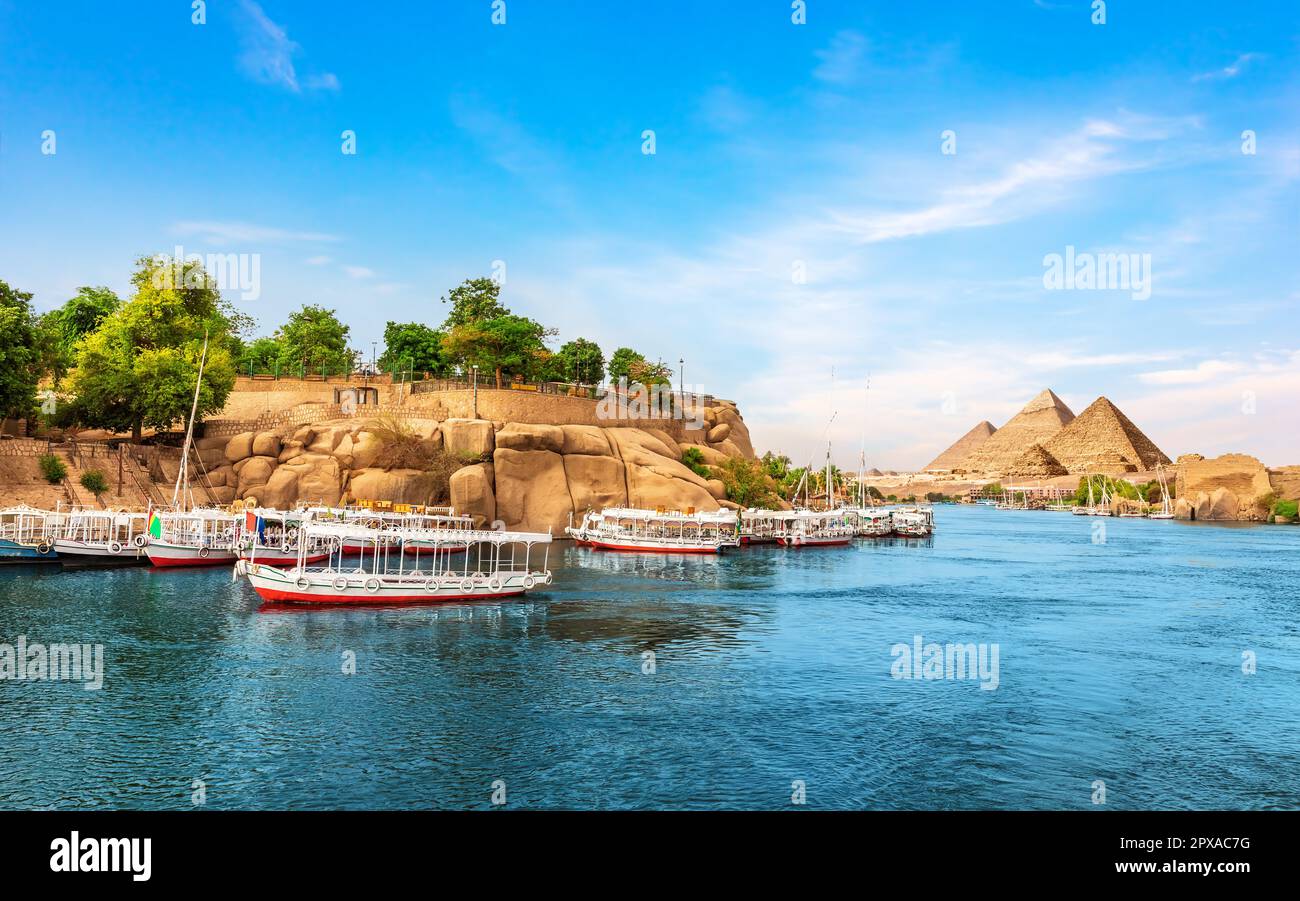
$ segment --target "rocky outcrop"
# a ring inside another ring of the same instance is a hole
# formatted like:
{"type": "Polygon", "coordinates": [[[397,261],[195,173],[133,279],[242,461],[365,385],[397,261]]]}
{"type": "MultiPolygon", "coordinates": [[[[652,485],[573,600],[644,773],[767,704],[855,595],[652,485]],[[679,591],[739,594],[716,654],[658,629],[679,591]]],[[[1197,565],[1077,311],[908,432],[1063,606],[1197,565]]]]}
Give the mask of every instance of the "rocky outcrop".
{"type": "Polygon", "coordinates": [[[707,465],[718,466],[733,457],[753,457],[747,429],[733,404],[722,401],[707,409],[707,428],[686,432],[694,439],[681,443],[666,429],[539,424],[466,419],[403,419],[399,438],[394,424],[352,419],[319,422],[303,427],[287,426],[276,432],[245,432],[226,439],[205,439],[205,450],[214,460],[208,471],[213,496],[223,503],[252,498],[265,507],[290,508],[297,504],[336,505],[353,499],[418,504],[450,504],[485,528],[500,520],[507,529],[561,533],[564,526],[588,510],[615,506],[710,511],[730,504],[722,481],[702,477],[680,462],[683,450],[695,448],[707,465]],[[409,465],[422,460],[431,461],[426,469],[409,465]],[[411,454],[413,439],[425,453],[411,454]]]}
{"type": "Polygon", "coordinates": [[[1278,493],[1273,474],[1256,458],[1242,454],[1229,454],[1211,459],[1191,459],[1194,455],[1181,456],[1176,486],[1177,502],[1174,510],[1177,517],[1202,521],[1266,521],[1271,513],[1270,503],[1276,497],[1287,497],[1285,491],[1278,493]]]}

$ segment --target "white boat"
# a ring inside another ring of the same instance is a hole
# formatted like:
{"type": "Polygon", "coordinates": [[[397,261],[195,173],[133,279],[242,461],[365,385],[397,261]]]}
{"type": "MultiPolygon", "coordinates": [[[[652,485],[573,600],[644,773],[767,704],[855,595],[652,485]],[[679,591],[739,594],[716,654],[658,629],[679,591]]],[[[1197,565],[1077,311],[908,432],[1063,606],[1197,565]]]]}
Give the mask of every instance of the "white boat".
{"type": "Polygon", "coordinates": [[[823,511],[802,510],[782,512],[780,519],[782,523],[776,534],[777,543],[783,546],[797,548],[823,546],[837,546],[850,544],[857,533],[857,520],[848,508],[823,511]]]}
{"type": "Polygon", "coordinates": [[[892,510],[885,508],[875,508],[867,507],[856,509],[852,511],[857,521],[857,533],[858,537],[877,538],[890,536],[893,532],[892,510]]]}
{"type": "Polygon", "coordinates": [[[1168,520],[1175,518],[1166,476],[1162,464],[1157,463],[1157,478],[1160,484],[1162,496],[1160,509],[1147,513],[1148,518],[1168,520]]]}
{"type": "Polygon", "coordinates": [[[148,564],[150,560],[144,551],[149,539],[148,530],[150,512],[97,510],[86,509],[69,512],[52,544],[62,563],[74,565],[123,565],[148,564]]]}
{"type": "Polygon", "coordinates": [[[24,563],[59,562],[53,546],[53,518],[58,515],[23,504],[0,510],[0,563],[24,563]]]}
{"type": "MultiPolygon", "coordinates": [[[[254,509],[245,512],[237,552],[239,557],[270,565],[291,565],[298,562],[301,543],[307,540],[302,530],[302,523],[311,515],[300,512],[289,512],[270,509],[254,509]]],[[[306,562],[318,562],[327,558],[330,552],[322,541],[310,543],[306,550],[306,562]]]]}
{"type": "Polygon", "coordinates": [[[234,574],[245,576],[259,596],[271,603],[338,605],[438,603],[517,596],[553,581],[544,557],[540,569],[534,569],[531,558],[534,545],[550,546],[550,533],[462,530],[453,537],[451,530],[373,529],[359,523],[306,521],[301,527],[306,541],[300,548],[298,564],[290,568],[262,565],[253,560],[238,560],[234,574]],[[311,566],[303,549],[318,540],[331,549],[325,566],[311,566]],[[469,545],[470,551],[453,557],[438,550],[445,540],[469,545]],[[351,544],[367,547],[359,560],[350,559],[343,546],[351,544]],[[408,543],[424,549],[410,556],[403,551],[408,543]]]}
{"type": "Polygon", "coordinates": [[[579,526],[570,526],[564,531],[579,544],[602,550],[658,553],[717,554],[727,547],[738,546],[740,542],[736,512],[729,510],[711,512],[648,510],[628,508],[607,508],[598,512],[590,511],[584,516],[579,526]]]}
{"type": "Polygon", "coordinates": [[[153,565],[161,567],[217,565],[233,562],[238,556],[240,544],[240,525],[242,516],[222,510],[209,508],[198,508],[183,512],[153,511],[149,525],[149,538],[144,550],[153,565]]]}
{"type": "Polygon", "coordinates": [[[900,537],[911,538],[918,538],[927,537],[933,533],[933,509],[929,507],[902,507],[894,509],[891,513],[894,534],[900,537]]]}

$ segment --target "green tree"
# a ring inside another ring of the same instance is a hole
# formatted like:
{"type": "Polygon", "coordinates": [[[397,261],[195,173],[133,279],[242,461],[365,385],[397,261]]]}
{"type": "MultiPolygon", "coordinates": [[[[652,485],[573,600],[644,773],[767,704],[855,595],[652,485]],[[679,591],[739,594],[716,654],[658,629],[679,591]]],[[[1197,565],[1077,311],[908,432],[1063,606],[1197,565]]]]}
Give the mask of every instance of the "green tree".
{"type": "Polygon", "coordinates": [[[274,338],[281,346],[280,362],[282,370],[295,371],[301,369],[308,373],[347,373],[353,370],[354,353],[348,348],[349,328],[339,320],[334,311],[315,305],[304,305],[301,309],[290,314],[288,321],[276,331],[274,338]]]}
{"type": "Polygon", "coordinates": [[[162,256],[140,259],[133,278],[136,294],[104,319],[96,330],[79,341],[76,364],[69,381],[85,425],[120,430],[130,429],[138,442],[144,426],[164,430],[189,416],[205,334],[211,339],[199,397],[199,415],[219,411],[234,384],[235,368],[232,348],[238,341],[237,331],[246,320],[228,307],[200,263],[193,261],[174,261],[162,256]]]}
{"type": "Polygon", "coordinates": [[[279,340],[273,337],[262,337],[242,345],[238,359],[238,369],[240,373],[274,372],[284,352],[284,346],[279,340]]]}
{"type": "Polygon", "coordinates": [[[786,479],[789,474],[792,461],[787,455],[777,455],[768,450],[761,459],[768,476],[778,483],[786,479]]]}
{"type": "Polygon", "coordinates": [[[81,286],[76,295],[61,306],[44,314],[37,322],[38,338],[40,346],[42,371],[49,374],[57,387],[67,372],[75,363],[76,345],[83,337],[97,329],[104,319],[121,306],[121,300],[110,288],[81,286]]]}
{"type": "Polygon", "coordinates": [[[512,315],[504,315],[478,323],[456,326],[444,337],[443,348],[448,358],[466,368],[473,366],[494,372],[497,388],[503,387],[504,376],[507,372],[527,377],[534,374],[545,360],[546,348],[543,339],[554,333],[530,318],[512,315]]]}
{"type": "Polygon", "coordinates": [[[633,366],[639,364],[645,364],[645,358],[639,353],[629,347],[619,347],[609,359],[608,371],[611,382],[616,382],[622,379],[635,380],[631,374],[633,366]]]}
{"type": "Polygon", "coordinates": [[[582,338],[576,338],[562,345],[557,354],[560,365],[560,379],[579,384],[596,385],[604,381],[605,361],[599,347],[595,342],[582,338]]]}
{"type": "Polygon", "coordinates": [[[408,368],[413,372],[428,372],[436,376],[446,375],[450,365],[443,351],[443,333],[420,323],[400,323],[389,321],[385,327],[384,336],[385,349],[377,362],[381,371],[392,373],[405,372],[408,368]]]}
{"type": "Polygon", "coordinates": [[[777,500],[777,492],[775,483],[768,475],[763,462],[732,456],[713,469],[714,476],[721,480],[726,489],[727,499],[748,508],[769,508],[775,505],[777,500]]]}
{"type": "Polygon", "coordinates": [[[449,333],[455,328],[481,324],[489,320],[509,315],[510,311],[499,302],[500,285],[491,278],[483,277],[464,281],[461,285],[448,292],[448,296],[441,298],[442,302],[451,306],[442,330],[449,333]]]}
{"type": "Polygon", "coordinates": [[[698,475],[707,479],[713,477],[712,473],[708,466],[706,465],[702,451],[697,447],[686,447],[681,454],[681,462],[698,475]]]}
{"type": "Polygon", "coordinates": [[[4,281],[0,281],[0,418],[29,416],[35,410],[35,391],[40,375],[40,352],[37,333],[31,307],[32,294],[15,290],[4,281]]]}

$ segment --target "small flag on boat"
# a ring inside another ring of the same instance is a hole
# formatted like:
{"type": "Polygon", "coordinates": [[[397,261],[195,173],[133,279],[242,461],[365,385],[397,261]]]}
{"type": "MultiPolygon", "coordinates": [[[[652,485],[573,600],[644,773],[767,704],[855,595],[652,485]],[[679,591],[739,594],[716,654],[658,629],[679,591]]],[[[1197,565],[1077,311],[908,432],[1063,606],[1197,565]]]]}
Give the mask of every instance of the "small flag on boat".
{"type": "Polygon", "coordinates": [[[148,532],[150,536],[157,539],[161,539],[162,535],[162,530],[161,521],[156,510],[151,512],[148,527],[148,532]]]}

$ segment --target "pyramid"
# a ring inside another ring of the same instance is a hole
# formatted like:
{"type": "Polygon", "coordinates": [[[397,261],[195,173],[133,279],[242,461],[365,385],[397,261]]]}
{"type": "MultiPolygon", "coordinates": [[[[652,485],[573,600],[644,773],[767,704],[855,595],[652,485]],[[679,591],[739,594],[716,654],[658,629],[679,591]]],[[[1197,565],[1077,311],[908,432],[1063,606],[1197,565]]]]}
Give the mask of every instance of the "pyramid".
{"type": "Polygon", "coordinates": [[[1046,388],[1018,413],[967,456],[961,467],[968,471],[999,474],[1010,469],[1033,444],[1042,444],[1050,451],[1047,440],[1075,419],[1074,414],[1052,390],[1046,388]]]}
{"type": "Polygon", "coordinates": [[[974,450],[980,446],[998,430],[986,420],[981,422],[927,465],[923,469],[929,471],[939,470],[950,471],[961,467],[963,462],[974,450]]]}
{"type": "Polygon", "coordinates": [[[1004,474],[1019,477],[1047,478],[1068,475],[1068,470],[1041,444],[1034,444],[1025,451],[1011,466],[1004,474]]]}
{"type": "Polygon", "coordinates": [[[1170,460],[1127,416],[1105,397],[1100,397],[1068,425],[1045,443],[1045,449],[1072,473],[1083,473],[1109,471],[1122,467],[1128,471],[1151,470],[1158,463],[1169,464],[1170,460]]]}

